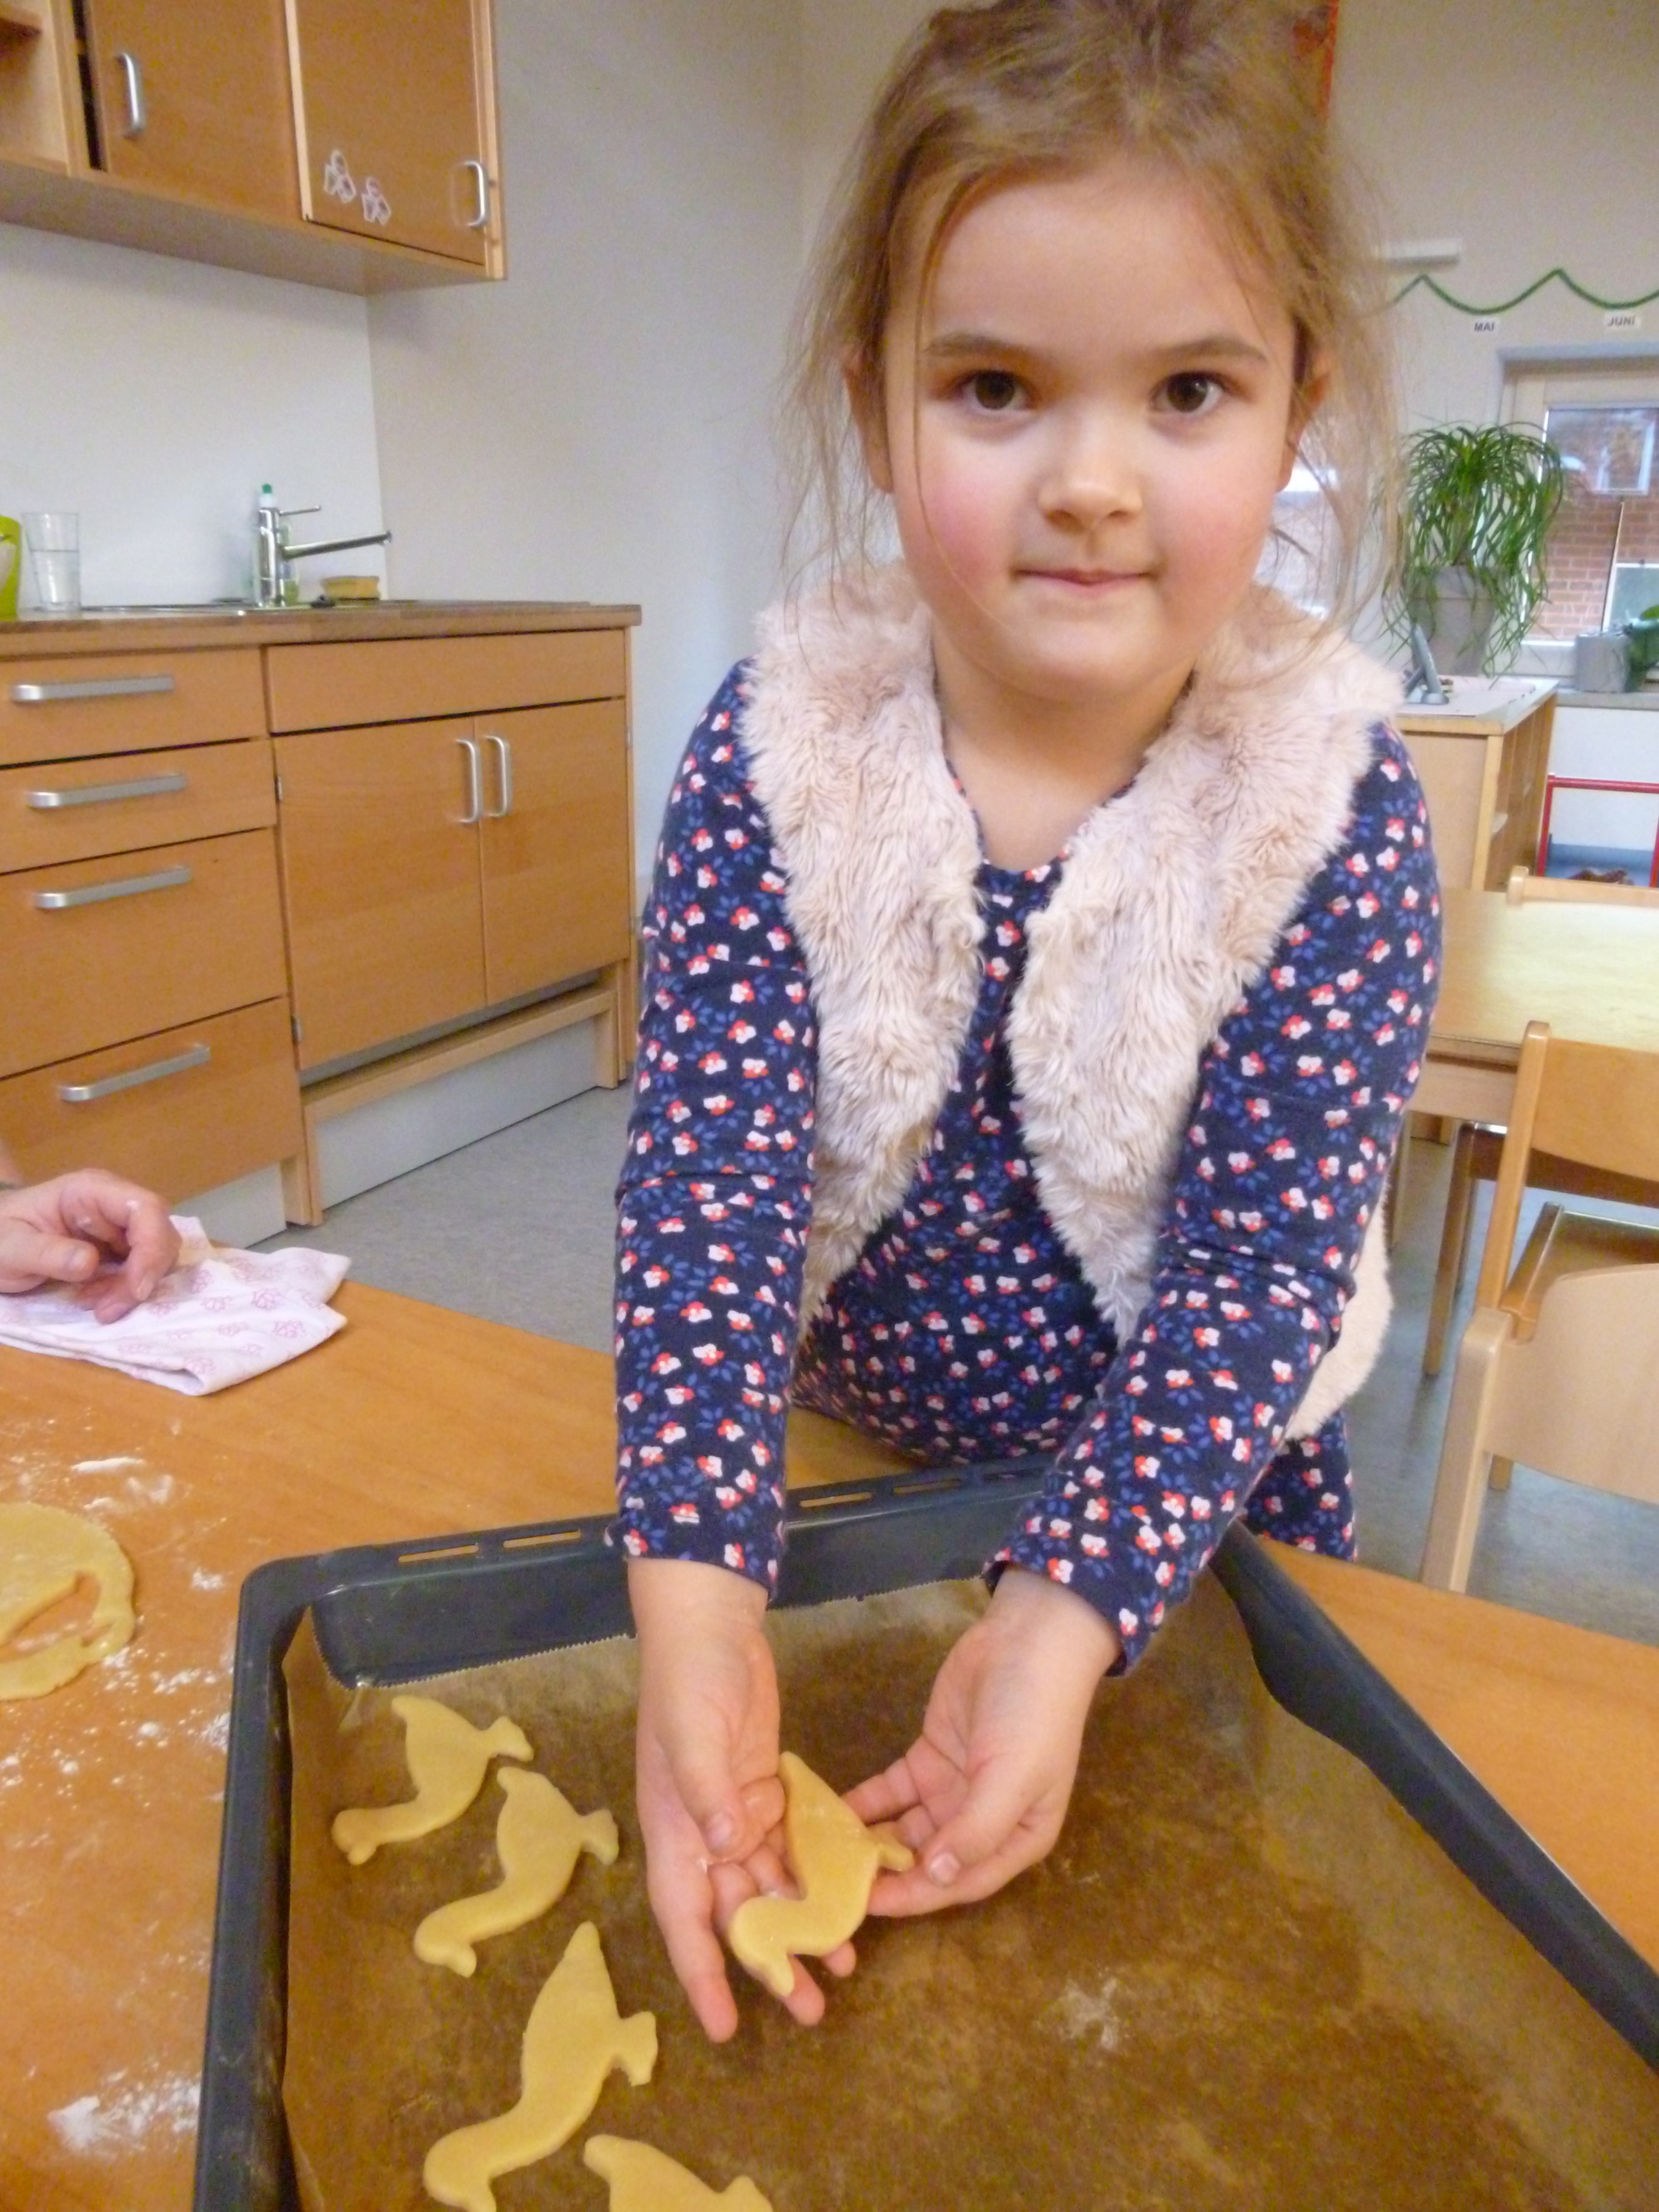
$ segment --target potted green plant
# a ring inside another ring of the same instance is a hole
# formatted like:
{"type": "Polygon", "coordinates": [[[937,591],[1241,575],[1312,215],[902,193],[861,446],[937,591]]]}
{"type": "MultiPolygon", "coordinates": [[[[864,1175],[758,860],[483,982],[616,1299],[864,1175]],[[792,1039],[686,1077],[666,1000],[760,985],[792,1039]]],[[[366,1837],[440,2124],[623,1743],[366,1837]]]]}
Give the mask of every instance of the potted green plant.
{"type": "Polygon", "coordinates": [[[1402,639],[1414,623],[1421,626],[1443,672],[1495,674],[1511,665],[1547,588],[1543,545],[1565,489],[1561,457],[1540,431],[1529,426],[1449,424],[1416,432],[1405,441],[1400,538],[1389,579],[1389,614],[1402,639]]]}

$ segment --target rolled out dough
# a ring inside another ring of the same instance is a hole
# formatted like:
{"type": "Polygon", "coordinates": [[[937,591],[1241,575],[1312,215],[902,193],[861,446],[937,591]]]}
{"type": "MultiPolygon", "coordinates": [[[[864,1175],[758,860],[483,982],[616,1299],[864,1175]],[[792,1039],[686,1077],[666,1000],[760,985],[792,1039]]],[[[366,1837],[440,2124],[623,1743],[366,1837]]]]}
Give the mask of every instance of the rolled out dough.
{"type": "Polygon", "coordinates": [[[882,1866],[902,1872],[914,1864],[914,1854],[891,1834],[867,1828],[840,1796],[792,1753],[785,1752],[778,1763],[786,1790],[785,1839],[787,1862],[804,1893],[797,1899],[758,1895],[743,1903],[732,1918],[728,1939],[736,1957],[780,1997],[787,1997],[793,1985],[793,1956],[823,1956],[852,1936],[866,1916],[876,1874],[882,1866]]]}
{"type": "Polygon", "coordinates": [[[537,1997],[526,2028],[521,2057],[521,2095],[516,2106],[497,2118],[457,2130],[438,2140],[425,2157],[422,2178],[427,2191],[440,2203],[467,2212],[496,2212],[492,2179],[548,2156],[574,2133],[591,2113],[609,2073],[619,2066],[635,2087],[650,2081],[659,2051],[655,2016],[647,2011],[621,2019],[595,1925],[585,1921],[574,1933],[562,1959],[537,1997]]]}
{"type": "Polygon", "coordinates": [[[504,1715],[482,1730],[437,1700],[406,1693],[392,1699],[392,1709],[405,1724],[405,1757],[416,1793],[414,1798],[386,1807],[350,1808],[336,1814],[331,1831],[334,1842],[355,1866],[365,1863],[382,1844],[416,1839],[459,1818],[476,1798],[491,1759],[498,1756],[528,1761],[532,1749],[521,1730],[504,1715]]]}
{"type": "Polygon", "coordinates": [[[439,1907],[422,1921],[414,1936],[415,1954],[425,1963],[446,1966],[469,1978],[477,1967],[476,1942],[516,1929],[549,1909],[565,1892],[583,1849],[607,1866],[614,1863],[619,1846],[616,1820],[605,1809],[581,1817],[546,1776],[517,1768],[504,1768],[496,1776],[507,1800],[497,1820],[496,1846],[504,1877],[497,1887],[439,1907]]]}
{"type": "Polygon", "coordinates": [[[82,1516],[58,1508],[21,1502],[0,1504],[0,1647],[7,1644],[40,1613],[70,1594],[82,1576],[95,1579],[98,1596],[84,1632],[68,1633],[30,1652],[0,1661],[0,1699],[40,1697],[64,1685],[93,1662],[125,1646],[134,1631],[133,1570],[124,1551],[105,1530],[82,1516]]]}
{"type": "Polygon", "coordinates": [[[718,2193],[674,2160],[646,2143],[602,2134],[589,2137],[583,2148],[584,2164],[611,2184],[610,2212],[773,2212],[770,2203],[748,2176],[739,2177],[718,2193]]]}

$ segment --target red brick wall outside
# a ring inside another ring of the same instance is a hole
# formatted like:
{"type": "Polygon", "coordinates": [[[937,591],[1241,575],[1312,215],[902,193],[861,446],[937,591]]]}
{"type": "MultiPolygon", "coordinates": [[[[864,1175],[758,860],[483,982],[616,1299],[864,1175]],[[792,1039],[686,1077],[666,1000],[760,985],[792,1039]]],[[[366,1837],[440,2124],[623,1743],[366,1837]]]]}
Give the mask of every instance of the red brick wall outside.
{"type": "Polygon", "coordinates": [[[1535,635],[1565,640],[1601,627],[1616,535],[1621,561],[1659,560],[1659,493],[1623,500],[1588,491],[1571,476],[1550,534],[1546,562],[1549,591],[1532,624],[1535,635]],[[1619,522],[1621,504],[1625,514],[1621,532],[1619,522]]]}

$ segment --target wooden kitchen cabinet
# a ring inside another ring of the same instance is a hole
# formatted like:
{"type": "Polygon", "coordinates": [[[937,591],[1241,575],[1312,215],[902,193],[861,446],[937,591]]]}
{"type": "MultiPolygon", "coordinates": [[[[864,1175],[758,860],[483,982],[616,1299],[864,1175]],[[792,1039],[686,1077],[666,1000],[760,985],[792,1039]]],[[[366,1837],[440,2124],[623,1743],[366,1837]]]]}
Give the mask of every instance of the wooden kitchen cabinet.
{"type": "Polygon", "coordinates": [[[480,844],[484,953],[489,997],[498,1003],[540,988],[549,981],[626,962],[629,956],[631,897],[626,732],[621,701],[602,702],[507,712],[480,719],[477,726],[483,750],[486,804],[480,844]]]}
{"type": "Polygon", "coordinates": [[[496,277],[505,273],[489,0],[0,0],[0,219],[359,294],[496,277]]]}
{"type": "Polygon", "coordinates": [[[591,1081],[617,1082],[630,1054],[634,1005],[631,793],[627,633],[635,608],[465,606],[7,625],[0,638],[0,1134],[31,1175],[95,1158],[179,1199],[280,1166],[290,1219],[319,1219],[343,1126],[349,1144],[382,1106],[409,1119],[439,1153],[456,1084],[493,1066],[504,1096],[592,1066],[591,1081]]]}
{"type": "Polygon", "coordinates": [[[33,1176],[96,1161],[181,1200],[241,1179],[295,1154],[302,1139],[275,845],[276,803],[258,651],[244,647],[179,653],[164,648],[88,655],[71,649],[79,629],[54,625],[48,655],[21,626],[8,643],[0,695],[0,1138],[33,1176]]]}
{"type": "Polygon", "coordinates": [[[296,207],[298,191],[283,0],[88,0],[86,15],[101,167],[112,176],[149,191],[186,195],[228,210],[286,219],[296,207]]]}
{"type": "Polygon", "coordinates": [[[465,745],[476,745],[470,720],[442,720],[282,736],[275,741],[282,829],[282,864],[300,1066],[307,1070],[462,1017],[487,1002],[476,823],[470,820],[472,778],[465,745]]]}
{"type": "Polygon", "coordinates": [[[307,1072],[628,960],[632,921],[625,710],[617,699],[495,713],[489,715],[280,736],[276,740],[283,880],[300,1067],[307,1072]]]}
{"type": "Polygon", "coordinates": [[[305,216],[311,222],[484,265],[495,233],[489,9],[471,0],[287,0],[295,55],[295,97],[305,216]]]}

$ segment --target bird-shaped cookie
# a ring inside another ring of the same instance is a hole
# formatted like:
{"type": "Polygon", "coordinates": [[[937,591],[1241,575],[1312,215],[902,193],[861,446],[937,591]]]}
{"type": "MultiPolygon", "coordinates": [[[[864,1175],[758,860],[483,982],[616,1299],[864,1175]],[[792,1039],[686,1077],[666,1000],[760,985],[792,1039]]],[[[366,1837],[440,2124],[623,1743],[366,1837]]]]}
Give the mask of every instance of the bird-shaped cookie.
{"type": "Polygon", "coordinates": [[[521,2057],[521,2097],[513,2108],[495,2118],[463,2127],[441,2138],[426,2154],[422,2179],[428,2192],[441,2203],[468,2212],[496,2212],[492,2179],[544,2158],[567,2141],[588,2118],[611,2069],[620,2067],[635,2087],[650,2081],[659,2049],[654,2014],[645,2011],[621,2019],[595,1925],[585,1921],[574,1933],[562,1959],[537,1997],[526,2028],[521,2057]]]}
{"type": "Polygon", "coordinates": [[[611,2184],[609,2212],[772,2212],[770,2203],[747,2176],[736,2179],[723,2191],[716,2192],[677,2161],[646,2143],[605,2135],[590,2136],[583,2148],[582,2159],[589,2169],[611,2184]]]}
{"type": "Polygon", "coordinates": [[[476,1797],[493,1757],[529,1760],[532,1750],[522,1730],[503,1716],[482,1730],[442,1704],[421,1695],[402,1694],[392,1699],[392,1709],[404,1723],[406,1762],[417,1794],[413,1798],[385,1807],[344,1809],[334,1818],[330,1833],[353,1865],[365,1863],[382,1844],[416,1839],[459,1818],[476,1797]]]}
{"type": "Polygon", "coordinates": [[[794,1983],[791,1955],[823,1956],[852,1936],[866,1916],[872,1887],[879,1868],[904,1872],[914,1863],[914,1854],[893,1836],[867,1828],[847,1804],[794,1753],[785,1752],[778,1763],[787,1796],[784,1824],[787,1860],[804,1894],[797,1899],[758,1895],[741,1904],[731,1920],[728,1939],[736,1957],[781,1998],[787,1996],[794,1983]]]}
{"type": "Polygon", "coordinates": [[[413,1945],[418,1959],[470,1977],[477,1968],[476,1941],[516,1929],[544,1911],[564,1893],[583,1849],[608,1867],[618,1855],[618,1834],[614,1817],[605,1809],[581,1817],[547,1777],[532,1771],[510,1767],[498,1771],[497,1778],[507,1798],[497,1820],[496,1847],[503,1874],[502,1882],[487,1892],[455,1900],[430,1912],[416,1929],[413,1945]]]}

